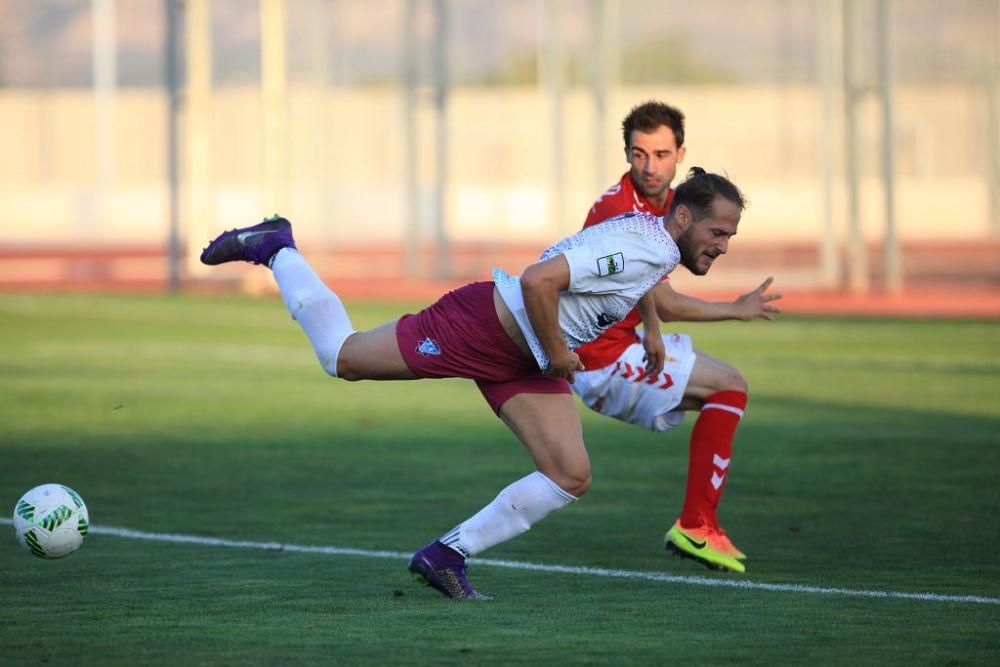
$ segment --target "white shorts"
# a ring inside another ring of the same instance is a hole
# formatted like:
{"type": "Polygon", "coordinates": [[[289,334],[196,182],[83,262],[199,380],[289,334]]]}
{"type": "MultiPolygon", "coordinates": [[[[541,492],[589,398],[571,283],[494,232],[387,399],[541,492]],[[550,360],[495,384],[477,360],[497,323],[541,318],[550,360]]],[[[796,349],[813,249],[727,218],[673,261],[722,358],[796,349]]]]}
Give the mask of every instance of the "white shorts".
{"type": "Polygon", "coordinates": [[[674,410],[682,401],[696,358],[689,335],[668,333],[662,335],[666,353],[664,370],[654,378],[643,377],[645,351],[641,343],[636,343],[627,348],[615,363],[594,371],[577,372],[572,389],[588,407],[604,415],[657,432],[665,431],[683,422],[684,412],[674,410]]]}

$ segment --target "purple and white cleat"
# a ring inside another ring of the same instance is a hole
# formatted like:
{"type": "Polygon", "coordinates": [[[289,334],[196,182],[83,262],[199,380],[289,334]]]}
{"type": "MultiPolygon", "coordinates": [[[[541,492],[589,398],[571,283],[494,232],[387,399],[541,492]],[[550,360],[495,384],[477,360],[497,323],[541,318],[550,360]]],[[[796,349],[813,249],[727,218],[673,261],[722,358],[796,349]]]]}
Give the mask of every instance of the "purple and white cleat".
{"type": "Polygon", "coordinates": [[[413,555],[408,568],[416,580],[439,591],[449,598],[489,600],[493,598],[475,591],[467,581],[465,558],[457,552],[436,540],[413,555]]]}
{"type": "Polygon", "coordinates": [[[233,261],[246,261],[255,264],[267,264],[276,252],[287,247],[296,248],[292,234],[291,223],[286,219],[276,215],[256,225],[231,230],[223,233],[213,240],[203,251],[200,258],[202,263],[209,265],[216,265],[233,261]]]}

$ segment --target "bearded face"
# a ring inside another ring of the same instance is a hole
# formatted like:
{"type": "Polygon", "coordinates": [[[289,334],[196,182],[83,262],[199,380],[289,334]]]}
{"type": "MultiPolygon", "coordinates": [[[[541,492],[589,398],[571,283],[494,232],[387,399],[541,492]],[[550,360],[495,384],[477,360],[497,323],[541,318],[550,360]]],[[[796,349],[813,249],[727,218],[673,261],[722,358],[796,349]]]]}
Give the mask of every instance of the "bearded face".
{"type": "Polygon", "coordinates": [[[727,252],[730,238],[736,234],[742,211],[736,204],[718,196],[711,206],[708,214],[695,221],[690,211],[684,211],[677,217],[678,225],[682,231],[676,236],[675,241],[681,253],[681,263],[694,275],[705,275],[709,270],[716,259],[727,252]]]}

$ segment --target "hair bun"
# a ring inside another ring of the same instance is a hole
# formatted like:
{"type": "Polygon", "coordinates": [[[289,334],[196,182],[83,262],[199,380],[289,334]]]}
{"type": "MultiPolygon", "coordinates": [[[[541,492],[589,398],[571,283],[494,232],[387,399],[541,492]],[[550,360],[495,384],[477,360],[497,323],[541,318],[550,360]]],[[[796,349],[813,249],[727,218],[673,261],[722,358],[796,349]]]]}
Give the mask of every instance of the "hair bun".
{"type": "Polygon", "coordinates": [[[693,177],[703,175],[707,173],[705,169],[697,166],[693,166],[689,171],[689,177],[693,177]]]}

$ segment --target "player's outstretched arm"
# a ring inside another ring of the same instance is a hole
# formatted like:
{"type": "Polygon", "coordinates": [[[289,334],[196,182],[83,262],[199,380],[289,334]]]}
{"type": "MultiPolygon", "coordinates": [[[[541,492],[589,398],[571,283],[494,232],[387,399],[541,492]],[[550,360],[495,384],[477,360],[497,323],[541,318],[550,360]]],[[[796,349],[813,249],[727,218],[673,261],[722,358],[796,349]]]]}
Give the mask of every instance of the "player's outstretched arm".
{"type": "Polygon", "coordinates": [[[562,334],[558,319],[559,292],[568,289],[570,282],[569,264],[562,254],[527,267],[521,276],[520,281],[527,314],[536,335],[550,360],[550,364],[546,374],[574,381],[574,375],[577,370],[584,370],[583,365],[576,354],[570,350],[562,334]]]}
{"type": "Polygon", "coordinates": [[[662,321],[704,321],[741,320],[746,321],[757,319],[773,320],[782,310],[772,303],[782,298],[781,292],[767,292],[773,281],[773,277],[769,277],[756,288],[732,301],[723,302],[709,301],[682,294],[674,290],[667,281],[663,281],[651,290],[655,299],[657,314],[662,321]]]}

